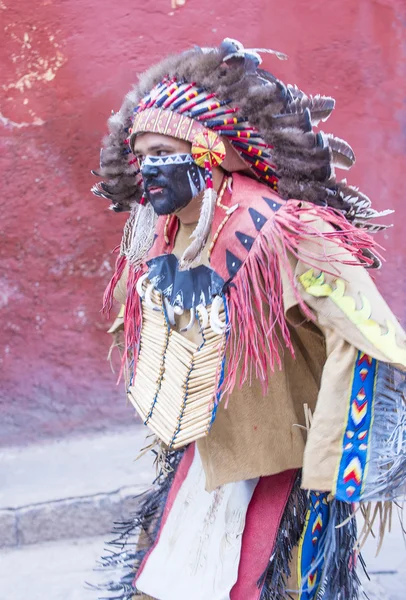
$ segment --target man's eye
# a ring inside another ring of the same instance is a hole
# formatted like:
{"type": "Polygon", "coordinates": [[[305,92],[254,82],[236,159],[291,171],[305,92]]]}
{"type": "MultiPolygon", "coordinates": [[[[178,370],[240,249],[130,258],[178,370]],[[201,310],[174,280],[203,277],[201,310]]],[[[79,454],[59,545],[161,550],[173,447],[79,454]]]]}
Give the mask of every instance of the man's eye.
{"type": "Polygon", "coordinates": [[[166,156],[170,154],[167,150],[158,150],[156,153],[157,156],[166,156]]]}

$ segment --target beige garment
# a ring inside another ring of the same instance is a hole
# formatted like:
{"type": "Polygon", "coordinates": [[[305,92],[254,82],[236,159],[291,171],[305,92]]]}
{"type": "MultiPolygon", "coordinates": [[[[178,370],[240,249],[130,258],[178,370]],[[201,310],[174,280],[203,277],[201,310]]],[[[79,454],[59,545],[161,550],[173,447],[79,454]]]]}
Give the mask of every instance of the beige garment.
{"type": "Polygon", "coordinates": [[[215,421],[208,436],[197,441],[197,446],[201,455],[206,473],[206,484],[209,491],[224,483],[275,474],[288,469],[298,468],[302,466],[305,443],[305,420],[304,403],[314,412],[321,376],[321,368],[325,358],[324,339],[315,328],[302,328],[291,332],[296,356],[294,360],[288,351],[284,352],[282,370],[277,370],[270,376],[268,391],[264,397],[260,381],[254,378],[250,386],[248,381],[241,389],[236,387],[231,394],[227,406],[224,400],[220,403],[215,421]]]}
{"type": "MultiPolygon", "coordinates": [[[[317,325],[324,333],[327,351],[321,383],[311,429],[308,435],[304,456],[302,488],[332,491],[342,451],[342,437],[347,415],[349,398],[356,355],[359,350],[380,361],[391,362],[388,355],[384,350],[385,342],[379,348],[367,338],[333,301],[331,297],[316,297],[306,292],[298,277],[309,270],[309,265],[303,261],[290,257],[292,271],[294,272],[298,292],[302,298],[313,311],[317,325]]],[[[378,323],[383,334],[387,332],[388,323],[392,325],[396,335],[396,342],[402,355],[406,346],[406,335],[387,304],[380,294],[366,269],[358,266],[320,260],[315,263],[315,273],[324,272],[325,281],[335,287],[337,277],[345,282],[345,295],[355,300],[357,309],[361,308],[365,302],[370,305],[370,318],[378,323]]],[[[286,273],[281,270],[283,279],[285,313],[289,322],[300,327],[302,316],[298,308],[296,296],[286,273]]],[[[298,251],[301,256],[312,254],[322,255],[319,241],[301,240],[298,251]]],[[[323,250],[327,256],[336,256],[341,260],[351,261],[351,255],[339,248],[332,242],[324,242],[323,250]]],[[[320,220],[313,225],[321,231],[332,231],[332,227],[320,220]]],[[[396,367],[405,370],[404,365],[395,362],[396,367]]]]}
{"type": "Polygon", "coordinates": [[[338,467],[342,450],[342,436],[348,410],[348,400],[351,388],[352,377],[358,349],[346,342],[334,329],[324,330],[327,347],[327,359],[324,366],[316,408],[313,415],[311,428],[308,434],[304,457],[302,480],[302,486],[306,489],[315,489],[319,491],[331,491],[338,467]]]}
{"type": "MultiPolygon", "coordinates": [[[[325,359],[324,339],[318,330],[312,325],[291,331],[297,359],[293,359],[287,350],[283,358],[284,368],[276,371],[271,375],[269,392],[264,396],[260,382],[254,378],[251,384],[247,383],[240,390],[237,386],[230,396],[227,409],[224,401],[220,404],[215,421],[208,436],[196,441],[206,474],[206,490],[211,491],[223,484],[274,474],[289,469],[302,467],[305,441],[303,430],[298,425],[303,427],[305,423],[304,403],[314,410],[321,376],[321,366],[325,359]],[[293,371],[292,377],[287,376],[293,371]]],[[[179,258],[189,243],[195,225],[184,225],[180,224],[176,238],[173,253],[179,258]]],[[[197,323],[190,331],[182,333],[197,344],[200,340],[197,323]]],[[[176,319],[178,331],[188,323],[190,313],[186,312],[176,319]]],[[[201,264],[209,264],[207,250],[210,244],[210,239],[202,253],[201,264]]]]}
{"type": "MultiPolygon", "coordinates": [[[[335,303],[330,296],[318,297],[308,293],[300,282],[300,276],[309,271],[310,267],[305,259],[306,255],[312,255],[336,257],[335,261],[320,260],[312,261],[315,273],[323,272],[325,276],[325,282],[335,287],[335,279],[342,279],[345,285],[345,295],[355,300],[355,305],[359,311],[366,303],[368,318],[379,324],[383,338],[388,330],[388,323],[393,326],[396,338],[396,342],[401,352],[406,352],[406,334],[396,318],[376,287],[367,269],[360,266],[342,264],[342,261],[354,261],[348,252],[338,248],[334,241],[324,241],[322,249],[319,241],[301,240],[298,249],[298,254],[304,258],[300,260],[291,257],[291,267],[295,277],[297,289],[305,302],[314,312],[318,326],[322,328],[335,329],[347,342],[378,360],[385,362],[392,362],[389,355],[364,335],[361,331],[335,303]]],[[[291,316],[291,309],[297,305],[297,300],[286,273],[281,269],[283,281],[283,289],[285,312],[289,321],[294,321],[291,316]]],[[[312,225],[320,231],[327,232],[334,231],[332,227],[323,221],[319,220],[312,225]]],[[[406,370],[406,364],[394,362],[396,367],[406,370]]]]}
{"type": "MultiPolygon", "coordinates": [[[[281,269],[285,309],[296,357],[292,358],[287,350],[282,357],[283,369],[272,373],[267,393],[264,397],[258,380],[245,384],[241,390],[236,386],[231,395],[226,409],[224,398],[219,407],[216,419],[208,436],[197,442],[206,475],[206,487],[208,491],[229,482],[275,474],[287,469],[303,467],[303,488],[328,491],[332,490],[341,450],[341,441],[350,390],[356,350],[361,350],[379,360],[389,362],[385,354],[374,346],[328,297],[316,298],[306,292],[297,278],[309,269],[308,264],[290,256],[291,268],[294,274],[296,290],[314,313],[314,323],[306,320],[299,308],[297,296],[285,271],[281,269]],[[313,414],[313,424],[308,437],[304,430],[305,422],[304,407],[306,403],[313,414]]],[[[373,283],[367,271],[364,268],[320,261],[316,264],[320,270],[335,273],[326,277],[332,283],[336,276],[346,280],[346,293],[358,299],[360,291],[370,301],[373,318],[382,324],[383,331],[388,320],[394,324],[399,345],[405,345],[405,334],[373,283]]],[[[177,236],[174,253],[180,256],[189,242],[189,236],[194,226],[187,228],[181,226],[177,236]]],[[[320,242],[302,241],[298,252],[320,254],[320,242]]],[[[332,242],[324,242],[324,250],[334,256],[338,251],[332,242]]],[[[189,319],[187,313],[181,317],[178,328],[183,327],[189,319]]],[[[325,231],[330,227],[321,221],[314,225],[325,231]]],[[[120,281],[118,291],[125,289],[124,281],[120,281]]],[[[197,335],[196,329],[188,333],[189,338],[197,335]]],[[[345,256],[341,248],[338,252],[341,261],[345,256]]],[[[207,262],[207,247],[201,259],[207,262]]]]}

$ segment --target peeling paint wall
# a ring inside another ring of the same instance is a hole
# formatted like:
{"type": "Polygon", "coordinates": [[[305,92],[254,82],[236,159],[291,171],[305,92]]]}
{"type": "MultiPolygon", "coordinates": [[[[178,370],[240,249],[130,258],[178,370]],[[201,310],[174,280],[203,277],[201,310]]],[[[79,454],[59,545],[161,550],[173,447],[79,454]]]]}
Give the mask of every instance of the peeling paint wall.
{"type": "Polygon", "coordinates": [[[213,45],[226,36],[239,38],[248,47],[272,47],[288,53],[290,60],[281,64],[268,56],[264,64],[287,82],[294,82],[310,93],[332,94],[337,100],[337,111],[323,128],[350,141],[358,156],[358,162],[347,178],[371,196],[377,208],[395,207],[394,229],[379,239],[387,249],[387,263],[375,279],[400,319],[406,323],[404,262],[406,254],[404,185],[406,140],[406,6],[403,0],[331,0],[328,5],[320,0],[276,2],[272,0],[252,0],[248,4],[224,0],[215,6],[206,0],[187,0],[184,6],[173,12],[170,0],[156,0],[150,3],[77,0],[29,2],[0,1],[2,35],[0,39],[1,56],[0,161],[2,178],[1,253],[0,274],[1,348],[0,444],[16,443],[92,429],[105,429],[129,423],[134,417],[105,359],[111,341],[105,333],[106,323],[99,313],[102,292],[112,272],[111,249],[119,242],[124,216],[111,214],[104,203],[88,193],[93,181],[89,169],[97,167],[100,142],[110,110],[117,109],[137,74],[166,53],[179,51],[192,44],[213,45]]]}

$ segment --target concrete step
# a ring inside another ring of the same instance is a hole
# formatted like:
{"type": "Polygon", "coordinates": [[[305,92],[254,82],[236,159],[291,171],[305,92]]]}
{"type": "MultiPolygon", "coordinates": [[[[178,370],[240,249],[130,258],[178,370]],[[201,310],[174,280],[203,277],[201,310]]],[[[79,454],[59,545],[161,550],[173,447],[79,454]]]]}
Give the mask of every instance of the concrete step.
{"type": "MultiPolygon", "coordinates": [[[[86,584],[98,585],[108,576],[94,570],[105,546],[105,537],[94,538],[71,539],[0,550],[0,599],[5,600],[97,600],[102,594],[87,588],[86,584]]],[[[394,572],[393,563],[400,564],[400,557],[392,555],[387,557],[393,568],[385,574],[372,574],[369,582],[360,573],[368,600],[405,600],[405,572],[394,572]]]]}
{"type": "Polygon", "coordinates": [[[86,582],[97,585],[100,581],[100,574],[93,571],[99,558],[103,553],[104,537],[96,537],[45,543],[9,549],[0,550],[0,599],[5,600],[95,600],[101,595],[96,592],[86,588],[86,582]]]}
{"type": "Polygon", "coordinates": [[[147,429],[140,424],[124,430],[82,437],[59,440],[33,446],[1,449],[0,462],[0,547],[15,547],[47,541],[99,535],[110,532],[114,522],[127,517],[135,507],[136,497],[150,485],[154,476],[151,453],[136,461],[136,457],[144,446],[147,429]]]}

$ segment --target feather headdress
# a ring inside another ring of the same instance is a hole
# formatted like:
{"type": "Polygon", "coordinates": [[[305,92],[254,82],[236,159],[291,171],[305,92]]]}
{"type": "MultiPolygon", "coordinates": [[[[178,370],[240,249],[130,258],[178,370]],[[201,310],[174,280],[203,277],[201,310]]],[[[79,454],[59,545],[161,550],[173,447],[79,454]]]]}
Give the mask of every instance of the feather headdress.
{"type": "MultiPolygon", "coordinates": [[[[130,210],[141,202],[143,191],[142,177],[138,163],[131,151],[133,139],[139,132],[152,131],[190,141],[195,162],[206,169],[206,186],[199,223],[193,235],[193,241],[183,257],[183,267],[189,267],[200,253],[209,233],[216,195],[211,182],[211,168],[220,165],[227,172],[241,170],[269,186],[284,199],[295,198],[338,209],[352,222],[373,232],[384,227],[370,222],[372,218],[386,215],[392,211],[378,212],[372,209],[369,198],[343,181],[336,181],[335,168],[349,169],[355,161],[354,152],[345,141],[333,136],[313,131],[313,127],[330,116],[335,104],[331,97],[309,96],[295,86],[286,85],[270,73],[260,69],[262,49],[248,50],[235,40],[225,39],[218,48],[194,48],[179,55],[169,57],[146,72],[126,98],[120,110],[109,118],[110,134],[104,139],[99,170],[93,173],[106,179],[92,188],[93,193],[110,200],[113,211],[130,210]]],[[[141,233],[143,240],[152,238],[144,229],[141,233]]],[[[138,216],[139,223],[151,223],[153,219],[142,219],[138,216]]],[[[278,58],[285,59],[285,55],[273,51],[278,58]]],[[[137,245],[145,249],[145,243],[137,245]]]]}

